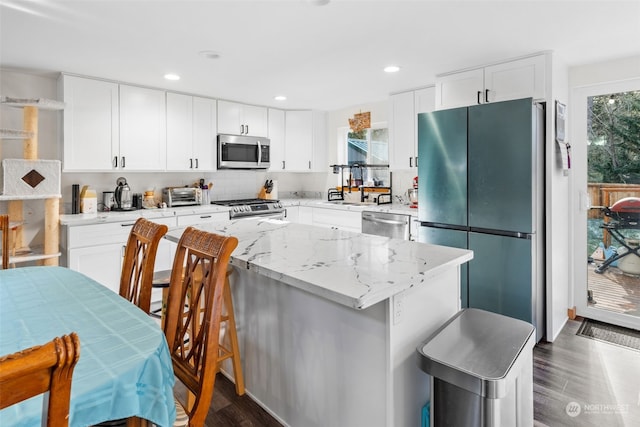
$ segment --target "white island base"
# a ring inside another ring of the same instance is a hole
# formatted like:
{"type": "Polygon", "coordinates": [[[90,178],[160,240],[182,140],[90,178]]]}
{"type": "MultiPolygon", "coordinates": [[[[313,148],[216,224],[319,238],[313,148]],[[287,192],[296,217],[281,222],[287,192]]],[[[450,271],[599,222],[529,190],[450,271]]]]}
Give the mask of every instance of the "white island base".
{"type": "MultiPolygon", "coordinates": [[[[453,265],[428,278],[419,286],[413,287],[362,310],[358,310],[326,299],[239,266],[230,278],[247,393],[283,424],[296,427],[373,427],[378,426],[399,427],[420,426],[421,409],[430,398],[430,377],[418,368],[416,360],[416,347],[459,310],[459,265],[453,265]]],[[[230,362],[225,361],[224,372],[232,373],[230,362]]]]}

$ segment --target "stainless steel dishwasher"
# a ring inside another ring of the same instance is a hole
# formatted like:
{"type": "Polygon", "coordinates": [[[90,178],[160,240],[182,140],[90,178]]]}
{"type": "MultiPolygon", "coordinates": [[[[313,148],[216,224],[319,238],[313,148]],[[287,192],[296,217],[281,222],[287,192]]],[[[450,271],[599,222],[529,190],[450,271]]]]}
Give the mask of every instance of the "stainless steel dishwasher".
{"type": "Polygon", "coordinates": [[[385,212],[363,211],[362,214],[362,233],[377,235],[400,239],[409,240],[410,236],[410,215],[389,213],[385,212]]]}

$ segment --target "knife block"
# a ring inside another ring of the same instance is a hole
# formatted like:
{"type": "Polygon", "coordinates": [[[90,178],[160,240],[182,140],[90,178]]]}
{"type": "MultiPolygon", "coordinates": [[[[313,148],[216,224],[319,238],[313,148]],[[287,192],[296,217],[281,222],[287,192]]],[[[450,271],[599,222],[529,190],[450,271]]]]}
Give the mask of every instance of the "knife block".
{"type": "Polygon", "coordinates": [[[259,199],[267,200],[271,200],[273,197],[272,198],[272,193],[267,193],[265,188],[261,188],[259,193],[258,196],[259,199]]]}

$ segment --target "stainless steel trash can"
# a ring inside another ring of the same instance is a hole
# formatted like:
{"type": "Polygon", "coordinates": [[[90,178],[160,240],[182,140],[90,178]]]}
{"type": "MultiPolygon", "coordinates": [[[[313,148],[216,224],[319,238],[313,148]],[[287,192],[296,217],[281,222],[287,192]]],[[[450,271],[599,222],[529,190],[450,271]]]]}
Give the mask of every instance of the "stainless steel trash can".
{"type": "Polygon", "coordinates": [[[533,348],[535,344],[535,328],[527,322],[482,310],[469,308],[460,311],[417,348],[419,368],[433,377],[431,401],[432,425],[436,427],[448,426],[455,427],[517,427],[533,425],[533,348]]]}

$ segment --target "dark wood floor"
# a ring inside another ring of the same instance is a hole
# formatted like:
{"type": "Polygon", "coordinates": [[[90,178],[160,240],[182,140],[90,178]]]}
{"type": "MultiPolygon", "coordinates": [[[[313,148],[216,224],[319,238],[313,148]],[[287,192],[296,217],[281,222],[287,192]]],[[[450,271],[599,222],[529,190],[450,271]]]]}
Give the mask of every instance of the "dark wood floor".
{"type": "MultiPolygon", "coordinates": [[[[535,427],[562,427],[567,426],[592,427],[625,427],[640,426],[640,352],[575,335],[581,321],[569,321],[555,342],[538,344],[534,350],[534,409],[535,427]],[[567,414],[567,405],[571,408],[580,407],[580,414],[573,417],[567,414]]],[[[234,385],[222,374],[218,374],[213,402],[206,421],[208,427],[222,426],[267,427],[282,426],[248,396],[236,397],[234,385]]]]}
{"type": "MultiPolygon", "coordinates": [[[[209,412],[205,421],[207,427],[282,427],[282,425],[246,394],[242,396],[237,395],[235,389],[235,385],[226,377],[219,372],[216,377],[214,394],[209,412]]],[[[175,393],[180,397],[184,397],[185,390],[179,381],[176,381],[175,393]]]]}

